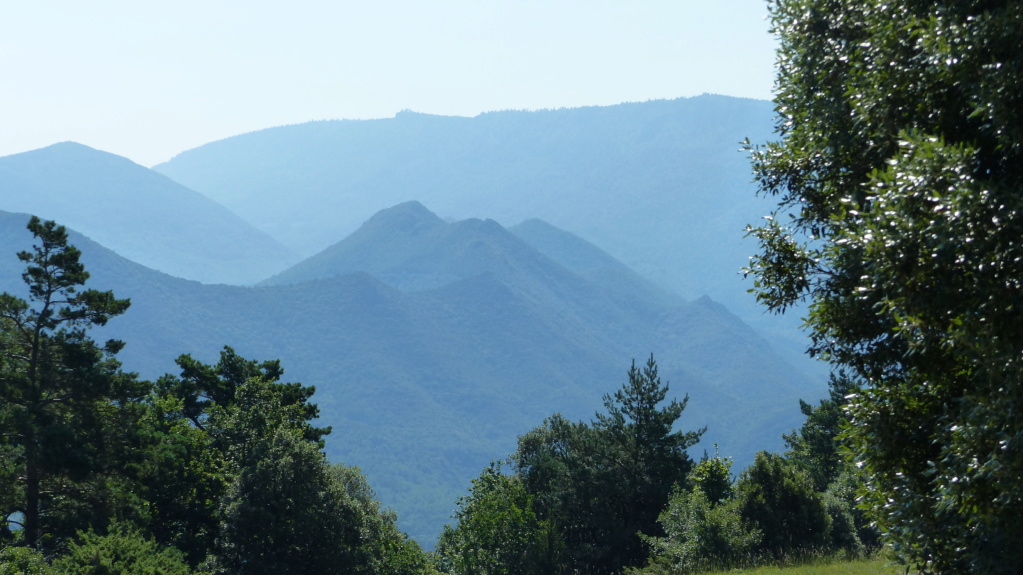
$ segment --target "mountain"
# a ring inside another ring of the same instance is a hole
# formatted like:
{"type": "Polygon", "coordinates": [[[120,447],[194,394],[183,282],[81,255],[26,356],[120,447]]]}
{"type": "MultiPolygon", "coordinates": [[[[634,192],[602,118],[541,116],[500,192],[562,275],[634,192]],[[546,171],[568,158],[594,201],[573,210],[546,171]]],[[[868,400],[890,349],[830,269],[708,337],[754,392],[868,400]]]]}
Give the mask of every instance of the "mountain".
{"type": "Polygon", "coordinates": [[[389,119],[325,121],[273,128],[237,136],[186,151],[153,169],[224,204],[257,227],[308,258],[343,239],[379,210],[410,200],[422,202],[446,219],[489,218],[508,226],[536,217],[590,242],[649,279],[689,299],[708,294],[763,333],[803,370],[814,371],[817,367],[803,356],[805,337],[798,329],[800,309],[783,318],[768,315],[747,292],[751,285],[739,272],[757,248],[755,240],[744,238],[744,228],[772,211],[772,201],[756,197],[748,156],[739,150],[745,137],[756,143],[772,139],[774,111],[771,102],[707,95],[699,97],[572,109],[490,112],[471,118],[435,116],[404,111],[389,119]]]}
{"type": "Polygon", "coordinates": [[[127,258],[176,276],[211,283],[253,283],[294,263],[298,258],[295,253],[212,200],[164,176],[121,157],[71,142],[66,142],[37,150],[0,158],[0,208],[13,212],[31,213],[57,221],[78,230],[127,258]]]}
{"type": "MultiPolygon", "coordinates": [[[[88,286],[131,298],[132,308],[96,335],[123,339],[128,345],[120,355],[125,367],[151,379],[174,369],[173,359],[182,352],[211,362],[225,343],[251,359],[281,358],[288,380],[315,385],[323,423],[334,428],[326,446],[331,459],[361,466],[383,502],[397,510],[402,527],[430,546],[470,482],[489,461],[513,452],[516,438],[558,411],[572,419],[590,419],[601,406],[601,396],[619,388],[633,359],[642,362],[653,352],[675,397],[691,396],[680,426],[687,429],[710,427],[693,456],[715,443],[744,466],[758,449],[781,449],[781,435],[801,423],[797,399],[819,397],[822,387],[804,379],[749,327],[709,297],[687,302],[651,284],[577,237],[542,222],[527,222],[515,229],[529,241],[491,221],[444,222],[420,204],[404,204],[379,212],[348,238],[322,253],[303,278],[297,265],[288,283],[251,287],[206,285],[157,272],[125,259],[77,233],[70,236],[92,276],[88,286]],[[356,266],[356,251],[375,255],[356,266]]],[[[31,245],[24,215],[0,213],[0,290],[24,293],[15,253],[31,245]]]]}
{"type": "Polygon", "coordinates": [[[528,247],[492,220],[471,219],[449,224],[425,208],[420,202],[411,201],[380,211],[348,237],[319,253],[265,281],[261,285],[292,284],[315,279],[365,271],[398,288],[413,291],[439,287],[460,279],[487,271],[507,272],[513,262],[533,262],[514,252],[528,247]]]}

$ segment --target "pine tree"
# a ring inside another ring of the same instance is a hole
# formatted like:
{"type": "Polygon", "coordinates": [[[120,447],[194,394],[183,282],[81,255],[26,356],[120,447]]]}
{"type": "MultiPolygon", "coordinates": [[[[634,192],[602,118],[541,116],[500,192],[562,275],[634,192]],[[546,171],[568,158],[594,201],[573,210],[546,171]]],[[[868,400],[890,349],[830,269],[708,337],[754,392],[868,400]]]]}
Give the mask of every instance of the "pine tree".
{"type": "Polygon", "coordinates": [[[110,463],[109,449],[117,447],[115,421],[147,390],[130,375],[122,373],[113,357],[123,346],[122,342],[111,340],[100,346],[87,334],[90,328],[102,325],[128,308],[129,300],[115,298],[111,291],[81,290],[89,276],[80,261],[80,251],[69,244],[66,229],[33,216],[27,227],[38,241],[31,251],[19,252],[18,258],[27,264],[23,277],[28,287],[29,301],[4,293],[0,297],[0,425],[6,453],[17,470],[16,498],[8,497],[6,513],[22,512],[24,539],[30,547],[38,546],[43,535],[69,535],[94,511],[95,506],[81,500],[111,488],[99,479],[105,463],[110,463]],[[94,482],[86,490],[75,487],[83,482],[94,482]]]}

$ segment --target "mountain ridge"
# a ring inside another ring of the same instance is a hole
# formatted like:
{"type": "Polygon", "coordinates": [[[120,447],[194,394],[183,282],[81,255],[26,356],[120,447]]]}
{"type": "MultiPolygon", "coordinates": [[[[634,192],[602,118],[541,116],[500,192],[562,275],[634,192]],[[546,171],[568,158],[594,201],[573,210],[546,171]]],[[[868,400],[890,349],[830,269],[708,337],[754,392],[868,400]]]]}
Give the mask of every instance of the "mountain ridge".
{"type": "Polygon", "coordinates": [[[805,357],[806,339],[800,328],[800,309],[781,317],[767,314],[749,293],[740,270],[757,250],[755,239],[743,237],[745,228],[773,210],[769,201],[757,196],[741,141],[769,141],[774,131],[774,105],[765,101],[706,95],[689,98],[557,110],[488,112],[469,119],[405,112],[386,119],[324,121],[267,129],[210,143],[182,153],[154,169],[220,201],[257,226],[308,257],[342,240],[378,211],[412,199],[424,203],[444,219],[489,218],[507,226],[536,217],[591,242],[652,282],[689,299],[708,293],[761,332],[800,369],[826,380],[823,367],[805,357]]]}
{"type": "Polygon", "coordinates": [[[72,142],[62,142],[41,149],[0,157],[0,206],[8,211],[30,213],[59,221],[77,229],[126,257],[179,277],[213,283],[251,283],[295,261],[297,256],[274,239],[253,227],[223,206],[203,195],[125,158],[72,142]]]}
{"type": "MultiPolygon", "coordinates": [[[[561,269],[556,275],[530,272],[544,267],[522,264],[517,275],[486,269],[428,289],[403,291],[363,271],[278,286],[245,287],[201,284],[152,271],[126,259],[73,232],[95,289],[110,289],[132,300],[132,308],[97,333],[128,342],[120,357],[126,367],[152,379],[174,369],[173,358],[187,352],[202,361],[213,361],[222,345],[230,345],[246,358],[281,360],[287,380],[316,385],[323,424],[334,426],[327,447],[331,459],[361,466],[384,502],[398,511],[401,526],[426,545],[435,539],[455,500],[488,461],[513,451],[516,438],[556,411],[572,419],[589,418],[600,406],[600,397],[618,387],[632,359],[642,361],[653,351],[676,396],[689,393],[691,400],[682,424],[693,429],[710,424],[704,447],[715,441],[738,462],[749,460],[756,449],[780,449],[781,435],[799,422],[798,400],[816,389],[770,351],[767,343],[722,306],[682,301],[675,307],[637,292],[627,307],[608,286],[595,286],[531,248],[512,253],[561,269]],[[585,304],[574,301],[579,289],[592,293],[599,301],[585,304]],[[756,428],[757,435],[744,435],[740,428],[756,428]]],[[[9,257],[30,244],[25,215],[0,213],[0,257],[9,257]]],[[[23,290],[17,264],[0,266],[0,290],[23,290]]]]}

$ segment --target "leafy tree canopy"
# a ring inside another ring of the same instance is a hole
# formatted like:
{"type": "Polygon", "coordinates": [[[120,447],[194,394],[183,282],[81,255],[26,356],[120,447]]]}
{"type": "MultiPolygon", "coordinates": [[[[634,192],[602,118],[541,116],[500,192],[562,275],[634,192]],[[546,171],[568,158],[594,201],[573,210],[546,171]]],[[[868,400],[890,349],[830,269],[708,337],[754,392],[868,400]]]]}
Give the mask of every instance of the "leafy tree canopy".
{"type": "Polygon", "coordinates": [[[639,534],[654,536],[664,534],[657,518],[666,505],[675,485],[684,484],[693,464],[686,450],[697,442],[705,429],[685,432],[675,430],[689,397],[663,404],[669,388],[659,377],[656,363],[652,356],[642,368],[632,365],[628,373],[629,380],[615,393],[604,397],[606,413],[598,413],[591,425],[569,422],[559,415],[552,416],[541,426],[520,437],[518,449],[513,458],[516,470],[528,492],[535,495],[540,517],[554,523],[565,543],[565,559],[568,568],[594,572],[610,572],[625,566],[635,566],[644,563],[649,551],[639,534]]]}
{"type": "Polygon", "coordinates": [[[446,572],[454,574],[471,574],[475,573],[536,575],[557,573],[561,562],[559,555],[562,549],[562,542],[551,520],[539,520],[534,508],[534,497],[527,492],[519,476],[504,474],[499,463],[493,462],[472,482],[469,495],[459,499],[455,516],[457,524],[445,527],[438,545],[442,566],[446,572]]]}
{"type": "Polygon", "coordinates": [[[814,491],[812,483],[805,473],[781,456],[760,451],[756,456],[754,462],[742,472],[736,486],[735,495],[742,518],[750,530],[758,530],[763,534],[757,550],[779,557],[795,552],[826,548],[830,540],[831,521],[821,496],[814,491]]]}
{"type": "Polygon", "coordinates": [[[107,535],[101,535],[91,530],[79,533],[78,537],[68,545],[68,551],[54,563],[59,572],[64,575],[93,575],[127,573],[142,575],[190,575],[191,571],[183,559],[182,553],[176,549],[158,545],[154,540],[146,538],[139,530],[123,524],[115,524],[107,535]]]}
{"type": "Polygon", "coordinates": [[[851,379],[840,373],[832,375],[829,384],[829,398],[820,401],[817,407],[800,400],[800,410],[807,417],[800,429],[790,434],[784,434],[783,438],[789,449],[787,455],[789,459],[804,469],[813,480],[815,491],[822,492],[828,489],[828,485],[838,477],[848,465],[843,453],[840,435],[849,423],[849,417],[845,410],[850,395],[858,388],[851,379]]]}
{"type": "Polygon", "coordinates": [[[692,489],[701,491],[712,506],[731,498],[733,491],[733,481],[731,471],[732,459],[715,453],[714,457],[705,456],[694,467],[688,479],[692,489]]]}
{"type": "Polygon", "coordinates": [[[775,0],[770,7],[773,29],[780,41],[776,95],[778,141],[752,149],[755,175],[762,192],[779,200],[775,217],[752,231],[763,247],[750,268],[759,300],[776,311],[809,299],[812,352],[847,370],[866,385],[851,403],[853,447],[868,476],[867,497],[890,545],[907,560],[938,571],[999,573],[1023,563],[1023,422],[1014,408],[1023,398],[1023,310],[1019,277],[1023,277],[1023,111],[1023,4],[1004,1],[919,2],[911,0],[775,0]]]}
{"type": "Polygon", "coordinates": [[[176,361],[181,370],[180,377],[166,375],[157,382],[157,387],[162,395],[176,397],[182,401],[180,415],[190,420],[199,428],[203,429],[211,406],[216,405],[223,409],[236,403],[237,389],[252,378],[261,378],[269,384],[268,393],[273,393],[283,405],[292,407],[292,420],[303,425],[306,438],[319,442],[330,432],[330,428],[317,428],[306,423],[317,418],[319,414],[317,405],[309,401],[315,392],[315,386],[305,386],[299,383],[285,383],[280,381],[284,371],[278,360],[263,361],[247,360],[239,355],[229,346],[225,346],[216,365],[205,364],[194,359],[188,354],[181,355],[176,361]]]}

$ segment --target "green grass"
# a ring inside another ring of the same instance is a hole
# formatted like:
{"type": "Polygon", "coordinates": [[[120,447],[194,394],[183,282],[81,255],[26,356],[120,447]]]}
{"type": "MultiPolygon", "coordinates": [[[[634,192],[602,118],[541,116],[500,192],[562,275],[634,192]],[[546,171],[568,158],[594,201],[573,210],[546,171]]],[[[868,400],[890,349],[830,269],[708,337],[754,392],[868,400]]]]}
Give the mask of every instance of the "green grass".
{"type": "Polygon", "coordinates": [[[709,572],[702,575],[864,575],[900,575],[906,573],[906,566],[891,565],[887,559],[881,558],[871,558],[871,559],[848,561],[834,561],[820,560],[807,564],[795,566],[768,566],[746,569],[737,569],[726,571],[709,572]]]}

